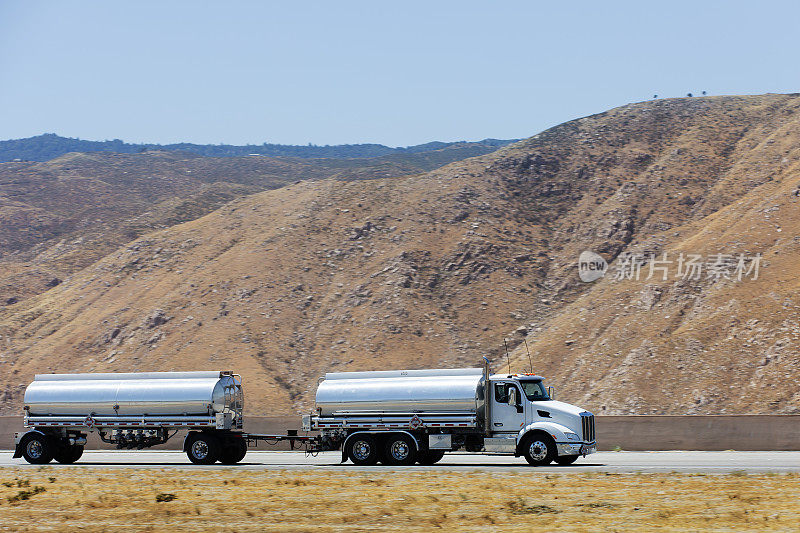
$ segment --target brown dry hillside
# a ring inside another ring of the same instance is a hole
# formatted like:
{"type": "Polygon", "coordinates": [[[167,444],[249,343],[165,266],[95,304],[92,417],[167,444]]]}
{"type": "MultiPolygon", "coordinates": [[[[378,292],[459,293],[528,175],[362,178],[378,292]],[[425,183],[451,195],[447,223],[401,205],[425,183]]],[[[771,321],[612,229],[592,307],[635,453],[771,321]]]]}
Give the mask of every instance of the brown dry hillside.
{"type": "MultiPolygon", "coordinates": [[[[152,370],[232,368],[246,376],[250,414],[289,414],[311,409],[317,377],[326,371],[475,365],[485,353],[505,369],[499,346],[504,336],[516,347],[527,334],[535,359],[535,370],[548,376],[563,398],[602,413],[795,412],[799,411],[797,342],[796,247],[800,144],[800,95],[767,95],[676,99],[633,104],[561,125],[494,153],[456,163],[421,175],[365,181],[311,180],[236,200],[203,218],[144,235],[42,294],[0,310],[0,363],[6,410],[19,409],[22,391],[35,372],[152,370]],[[644,280],[619,280],[610,279],[626,252],[679,253],[764,255],[758,280],[644,280]],[[596,250],[612,263],[607,278],[589,285],[578,280],[576,260],[581,250],[596,250]]],[[[524,350],[515,350],[513,370],[528,368],[524,350]]]]}
{"type": "Polygon", "coordinates": [[[139,154],[73,153],[42,163],[20,162],[0,164],[0,306],[16,302],[49,289],[71,274],[100,259],[121,245],[149,232],[198,218],[213,211],[233,199],[261,191],[281,187],[299,180],[333,177],[344,180],[387,177],[419,173],[468,157],[493,151],[494,147],[480,143],[457,143],[442,149],[358,159],[304,159],[257,157],[203,157],[183,152],[147,152],[139,154]]]}

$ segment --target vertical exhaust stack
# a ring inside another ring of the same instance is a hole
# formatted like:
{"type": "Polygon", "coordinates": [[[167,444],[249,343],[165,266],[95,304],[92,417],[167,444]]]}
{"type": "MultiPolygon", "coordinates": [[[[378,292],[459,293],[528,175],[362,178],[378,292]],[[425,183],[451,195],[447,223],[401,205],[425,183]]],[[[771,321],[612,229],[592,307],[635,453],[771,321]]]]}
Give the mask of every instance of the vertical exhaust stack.
{"type": "Polygon", "coordinates": [[[483,358],[485,363],[484,368],[484,432],[486,436],[491,436],[491,427],[490,423],[491,419],[491,403],[490,392],[491,394],[489,375],[490,377],[490,363],[488,358],[485,355],[483,358]]]}

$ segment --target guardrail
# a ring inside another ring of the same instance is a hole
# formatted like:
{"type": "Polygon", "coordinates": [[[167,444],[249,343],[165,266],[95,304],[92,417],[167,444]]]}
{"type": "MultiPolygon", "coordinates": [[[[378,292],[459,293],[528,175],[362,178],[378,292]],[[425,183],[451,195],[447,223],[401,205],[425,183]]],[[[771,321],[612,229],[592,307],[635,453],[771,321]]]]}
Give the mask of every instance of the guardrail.
{"type": "MultiPolygon", "coordinates": [[[[599,450],[699,450],[703,451],[724,450],[754,450],[777,451],[800,450],[800,415],[628,415],[624,416],[596,416],[596,431],[599,450]]],[[[245,417],[244,428],[249,433],[285,433],[287,429],[300,429],[300,415],[287,417],[245,417]]],[[[24,430],[21,416],[0,416],[0,449],[5,450],[13,449],[13,432],[24,430]]],[[[87,445],[87,449],[110,449],[108,445],[100,442],[96,435],[91,434],[87,445]]],[[[182,449],[182,438],[179,434],[175,439],[153,449],[182,449]]],[[[258,449],[289,449],[286,445],[268,446],[260,445],[258,449]]]]}

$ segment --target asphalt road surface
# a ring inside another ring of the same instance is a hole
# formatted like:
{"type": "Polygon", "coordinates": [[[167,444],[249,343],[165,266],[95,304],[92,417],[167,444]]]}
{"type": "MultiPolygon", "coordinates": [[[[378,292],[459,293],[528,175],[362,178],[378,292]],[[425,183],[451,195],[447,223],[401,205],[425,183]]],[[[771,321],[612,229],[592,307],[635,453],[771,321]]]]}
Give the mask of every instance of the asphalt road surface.
{"type": "MultiPolygon", "coordinates": [[[[456,472],[473,470],[504,472],[524,471],[531,472],[615,472],[619,473],[652,472],[708,473],[753,472],[800,472],[800,451],[670,451],[648,452],[600,452],[580,459],[570,466],[529,467],[524,459],[505,456],[452,453],[446,455],[442,461],[433,466],[390,467],[383,466],[357,467],[349,463],[340,464],[341,452],[326,452],[307,457],[303,452],[282,452],[250,451],[239,466],[200,466],[191,464],[184,453],[175,451],[85,451],[82,458],[73,465],[63,465],[53,462],[52,466],[58,468],[102,467],[115,468],[225,469],[269,470],[274,469],[336,470],[342,471],[435,470],[456,472]]],[[[14,466],[38,467],[27,463],[22,459],[13,459],[11,451],[0,451],[0,468],[14,466]]]]}

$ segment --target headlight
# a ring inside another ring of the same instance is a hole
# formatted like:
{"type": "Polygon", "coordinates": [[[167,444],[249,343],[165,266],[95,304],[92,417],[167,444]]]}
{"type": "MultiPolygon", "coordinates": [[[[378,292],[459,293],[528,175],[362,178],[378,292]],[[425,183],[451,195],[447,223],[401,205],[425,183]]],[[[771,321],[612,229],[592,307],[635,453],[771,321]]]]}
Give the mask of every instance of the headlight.
{"type": "Polygon", "coordinates": [[[569,432],[565,432],[565,434],[568,440],[573,441],[580,441],[580,437],[577,434],[569,432]]]}

